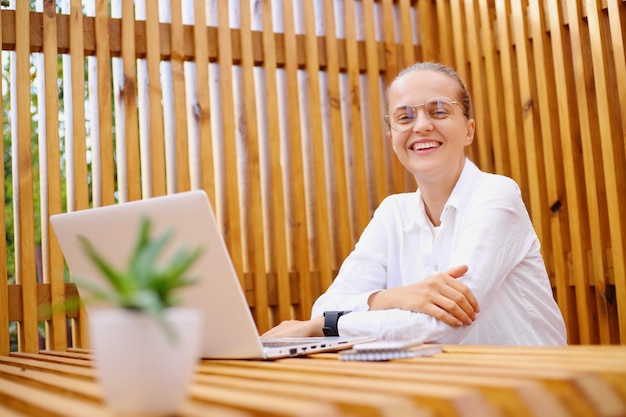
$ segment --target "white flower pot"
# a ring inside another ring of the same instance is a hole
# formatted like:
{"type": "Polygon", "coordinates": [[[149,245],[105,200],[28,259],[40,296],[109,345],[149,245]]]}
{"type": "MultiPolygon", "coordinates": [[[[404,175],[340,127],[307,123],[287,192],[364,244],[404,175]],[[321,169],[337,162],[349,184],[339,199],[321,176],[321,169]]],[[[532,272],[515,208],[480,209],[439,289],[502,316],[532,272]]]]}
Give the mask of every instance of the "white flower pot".
{"type": "Polygon", "coordinates": [[[176,340],[172,340],[160,325],[151,317],[146,314],[119,309],[107,309],[91,311],[89,315],[91,346],[93,350],[97,375],[102,387],[105,401],[111,410],[119,414],[138,414],[165,415],[175,413],[187,397],[189,385],[199,359],[202,324],[202,317],[200,311],[182,308],[171,308],[166,313],[166,317],[177,334],[176,340]]]}

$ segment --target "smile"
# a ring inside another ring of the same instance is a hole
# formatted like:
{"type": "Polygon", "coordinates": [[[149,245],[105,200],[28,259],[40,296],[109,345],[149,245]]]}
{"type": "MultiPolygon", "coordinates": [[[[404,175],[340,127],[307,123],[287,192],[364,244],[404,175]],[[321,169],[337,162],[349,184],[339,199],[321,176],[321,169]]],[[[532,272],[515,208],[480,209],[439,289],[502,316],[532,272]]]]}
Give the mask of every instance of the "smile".
{"type": "Polygon", "coordinates": [[[410,147],[411,150],[416,151],[429,149],[436,148],[441,146],[441,143],[440,143],[436,141],[430,141],[426,142],[417,142],[413,143],[410,147]]]}

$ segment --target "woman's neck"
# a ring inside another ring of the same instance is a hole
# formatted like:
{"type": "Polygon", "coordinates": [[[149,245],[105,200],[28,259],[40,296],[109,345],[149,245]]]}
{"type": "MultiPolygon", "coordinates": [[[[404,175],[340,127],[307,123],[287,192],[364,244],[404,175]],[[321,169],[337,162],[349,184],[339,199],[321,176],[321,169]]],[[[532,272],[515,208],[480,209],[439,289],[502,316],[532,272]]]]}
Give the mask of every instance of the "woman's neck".
{"type": "Polygon", "coordinates": [[[459,168],[443,178],[440,176],[436,178],[416,178],[424,203],[426,212],[433,225],[437,227],[440,225],[440,218],[444,208],[459,178],[464,165],[462,163],[459,168]]]}

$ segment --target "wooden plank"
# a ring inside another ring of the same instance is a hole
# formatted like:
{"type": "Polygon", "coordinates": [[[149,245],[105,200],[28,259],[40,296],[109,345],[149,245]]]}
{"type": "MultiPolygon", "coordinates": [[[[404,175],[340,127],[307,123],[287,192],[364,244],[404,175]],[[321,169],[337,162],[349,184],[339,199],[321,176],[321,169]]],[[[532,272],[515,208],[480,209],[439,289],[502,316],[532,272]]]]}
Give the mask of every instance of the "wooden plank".
{"type": "Polygon", "coordinates": [[[72,149],[72,161],[68,163],[70,167],[67,176],[68,211],[81,210],[89,207],[88,167],[86,157],[86,131],[84,103],[85,99],[84,42],[82,36],[84,32],[82,14],[82,5],[80,0],[71,0],[69,4],[70,23],[69,30],[70,34],[69,55],[64,62],[64,73],[71,75],[65,78],[64,108],[66,113],[66,149],[72,149]]]}
{"type": "MultiPolygon", "coordinates": [[[[602,229],[603,237],[609,234],[616,286],[620,294],[626,294],[626,222],[626,157],[624,145],[626,134],[622,129],[619,117],[624,117],[624,110],[619,108],[619,101],[613,92],[617,81],[610,77],[610,51],[604,45],[609,44],[609,29],[601,20],[606,20],[597,3],[587,0],[587,22],[589,26],[590,44],[594,78],[594,88],[597,99],[597,109],[604,176],[606,190],[607,210],[610,225],[602,229]]],[[[606,279],[604,275],[595,275],[595,288],[598,307],[606,308],[606,279]]],[[[620,340],[626,341],[626,306],[618,302],[620,340]]],[[[608,333],[609,318],[605,310],[599,310],[599,325],[608,333]]],[[[616,54],[621,54],[620,61],[624,63],[623,37],[618,33],[613,33],[613,38],[618,38],[616,46],[623,48],[616,54]]],[[[621,79],[622,98],[626,97],[626,85],[621,79]]],[[[601,338],[601,343],[610,343],[610,337],[601,338]]],[[[626,74],[626,67],[621,67],[621,74],[626,74]]],[[[616,15],[612,20],[620,22],[616,15]]]]}
{"type": "Polygon", "coordinates": [[[174,148],[175,156],[172,158],[175,162],[175,190],[171,190],[177,192],[190,190],[190,178],[188,134],[187,123],[187,100],[185,88],[185,81],[184,58],[181,52],[184,50],[184,37],[183,14],[180,2],[170,2],[171,14],[171,34],[172,56],[170,61],[171,65],[173,89],[174,123],[174,148]]]}
{"type": "Polygon", "coordinates": [[[91,114],[92,120],[97,120],[98,132],[92,132],[92,137],[97,138],[99,154],[94,155],[94,167],[97,160],[99,169],[92,169],[94,192],[94,201],[96,205],[110,205],[115,203],[115,171],[112,110],[111,85],[112,81],[109,30],[109,0],[96,0],[95,33],[97,47],[96,51],[97,69],[97,77],[95,81],[90,80],[96,93],[98,114],[91,114]]]}
{"type": "MultiPolygon", "coordinates": [[[[593,305],[591,290],[589,286],[595,277],[604,275],[606,269],[603,253],[603,244],[604,236],[601,219],[601,210],[599,201],[602,179],[595,176],[599,173],[596,167],[599,162],[599,151],[595,145],[591,131],[597,132],[597,121],[590,112],[590,100],[594,100],[593,87],[587,85],[591,69],[584,58],[589,51],[587,41],[588,33],[583,27],[577,2],[567,2],[567,12],[569,19],[569,32],[571,44],[577,106],[582,148],[588,215],[584,223],[589,224],[592,260],[591,264],[592,270],[591,274],[580,277],[580,281],[576,281],[580,340],[582,344],[594,343],[598,342],[598,326],[596,314],[588,308],[593,305]]],[[[575,228],[572,233],[578,234],[575,228]]]]}
{"type": "MultiPolygon", "coordinates": [[[[624,21],[624,2],[621,3],[621,10],[617,0],[608,0],[608,10],[611,35],[611,41],[613,49],[615,72],[619,101],[618,109],[622,109],[626,108],[626,56],[623,34],[626,29],[626,24],[624,21]]],[[[622,272],[620,276],[615,272],[615,278],[616,300],[626,300],[626,274],[622,272]]],[[[618,305],[618,314],[620,341],[623,344],[626,340],[625,332],[626,326],[626,307],[622,301],[618,305]]],[[[622,142],[626,143],[626,118],[622,115],[621,119],[622,127],[622,142]]],[[[623,268],[623,258],[622,256],[620,267],[623,268]]],[[[613,253],[619,249],[613,248],[613,253]]],[[[622,220],[624,218],[622,211],[622,220]]]]}
{"type": "MultiPolygon", "coordinates": [[[[479,12],[480,40],[484,56],[484,84],[487,91],[487,95],[486,100],[490,103],[487,107],[489,126],[482,127],[491,138],[491,151],[493,154],[493,167],[494,171],[502,175],[511,176],[511,171],[509,161],[509,157],[508,142],[505,137],[506,125],[500,122],[505,118],[504,110],[504,106],[493,104],[501,102],[502,81],[500,60],[496,46],[496,33],[494,33],[494,19],[492,16],[492,9],[487,2],[478,2],[479,12]]],[[[484,140],[482,136],[480,140],[484,140]]]]}
{"type": "MultiPolygon", "coordinates": [[[[533,226],[539,240],[544,248],[552,246],[552,237],[550,232],[549,217],[541,215],[548,209],[546,183],[554,179],[545,177],[544,160],[540,128],[538,118],[540,114],[535,103],[537,98],[535,81],[532,76],[533,58],[529,37],[526,10],[519,1],[513,1],[512,6],[512,26],[516,57],[519,88],[519,100],[516,107],[522,110],[522,137],[526,166],[526,180],[528,184],[529,193],[526,202],[533,226]]],[[[549,262],[545,264],[549,275],[553,275],[552,266],[549,262]]],[[[544,256],[547,249],[542,249],[544,256]]]]}
{"type": "MultiPolygon", "coordinates": [[[[3,50],[15,50],[15,11],[7,8],[4,12],[3,21],[3,50]]],[[[123,21],[118,18],[113,18],[109,22],[111,56],[117,57],[122,54],[124,39],[122,32],[123,21]]],[[[41,13],[31,11],[30,46],[31,52],[41,52],[43,45],[43,35],[40,23],[42,19],[41,13]]],[[[90,56],[96,54],[95,25],[95,17],[83,16],[82,23],[85,29],[84,34],[84,55],[90,56]]],[[[65,54],[70,50],[69,17],[67,13],[58,14],[58,53],[65,54]]],[[[133,30],[137,35],[133,40],[136,44],[136,59],[145,58],[147,53],[147,40],[146,23],[144,19],[135,21],[133,30]]],[[[173,52],[170,33],[172,24],[166,23],[159,23],[159,30],[160,35],[159,44],[160,55],[163,60],[170,60],[173,52]]],[[[181,52],[185,61],[197,61],[199,55],[193,41],[195,30],[192,25],[184,25],[184,47],[181,52]]],[[[217,33],[217,27],[206,27],[206,41],[209,47],[206,52],[211,62],[218,62],[217,33]]],[[[237,45],[240,34],[238,29],[231,29],[233,46],[233,63],[238,64],[242,59],[240,51],[237,45]]],[[[346,48],[344,41],[338,41],[341,71],[346,72],[345,58],[346,48]]],[[[253,43],[259,46],[262,42],[263,32],[252,31],[253,43]]],[[[303,50],[306,42],[304,35],[296,35],[297,50],[303,50]]],[[[359,41],[357,45],[360,57],[365,57],[365,41],[359,41]]],[[[280,33],[273,33],[276,44],[284,45],[284,35],[280,33]]],[[[263,55],[258,49],[254,54],[255,64],[260,65],[263,55]]],[[[283,67],[285,62],[285,55],[281,53],[277,56],[277,63],[279,67],[283,67]]],[[[304,54],[299,54],[297,61],[299,68],[304,68],[305,64],[304,54]]],[[[412,45],[396,44],[396,49],[412,48],[415,55],[417,48],[412,45]]],[[[380,60],[384,59],[384,46],[379,43],[378,52],[380,60]]],[[[322,53],[320,57],[320,67],[325,68],[327,64],[322,53]]],[[[360,73],[367,70],[363,60],[359,68],[360,73]]],[[[321,36],[318,41],[322,46],[325,40],[321,36]]],[[[385,67],[381,65],[381,71],[386,71],[385,67]]]]}
{"type": "MultiPolygon", "coordinates": [[[[333,182],[332,194],[329,200],[332,224],[334,248],[334,270],[338,270],[340,265],[353,247],[354,241],[351,231],[347,179],[346,155],[344,147],[344,140],[341,104],[342,98],[340,87],[340,77],[338,43],[336,28],[337,21],[332,0],[325,0],[323,4],[324,14],[324,22],[326,45],[326,53],[325,58],[327,63],[326,72],[328,87],[328,115],[332,140],[332,153],[333,157],[329,175],[333,182]]],[[[315,299],[325,288],[321,288],[311,294],[315,299]]]]}
{"type": "MultiPolygon", "coordinates": [[[[285,175],[288,179],[285,190],[288,207],[285,220],[287,224],[288,244],[291,248],[290,269],[299,271],[298,281],[303,285],[310,287],[311,277],[311,263],[308,247],[309,238],[307,216],[310,211],[307,205],[307,193],[303,191],[309,181],[305,181],[305,177],[310,175],[305,170],[303,160],[302,137],[302,128],[300,112],[300,94],[298,82],[298,69],[297,60],[298,50],[296,42],[293,5],[292,0],[283,0],[281,4],[283,17],[285,66],[284,71],[284,83],[286,99],[283,110],[285,115],[288,119],[286,123],[286,134],[288,138],[289,160],[284,162],[286,166],[285,175]]],[[[280,321],[291,318],[290,306],[291,300],[290,282],[278,282],[278,313],[280,321]]]]}
{"type": "Polygon", "coordinates": [[[310,237],[311,267],[314,271],[320,271],[319,284],[313,285],[311,276],[302,277],[311,281],[300,280],[300,303],[301,317],[308,318],[314,301],[315,288],[326,288],[330,286],[334,277],[331,238],[331,228],[329,216],[329,207],[326,170],[328,165],[327,160],[326,143],[323,133],[326,122],[322,115],[322,102],[320,88],[320,76],[319,53],[316,32],[316,15],[313,2],[305,2],[302,11],[304,19],[306,46],[306,68],[308,79],[307,91],[308,96],[309,143],[308,149],[313,148],[312,157],[308,163],[313,165],[309,170],[313,186],[310,194],[311,198],[309,215],[310,221],[313,225],[313,232],[310,237]]]}
{"type": "Polygon", "coordinates": [[[193,399],[199,401],[251,412],[256,416],[300,416],[304,417],[325,416],[340,416],[339,410],[329,404],[314,401],[297,399],[275,395],[251,392],[248,392],[244,395],[231,389],[224,388],[207,385],[193,384],[190,390],[193,399]]]}
{"type": "Polygon", "coordinates": [[[472,103],[473,111],[471,117],[475,119],[477,128],[475,134],[474,141],[472,145],[474,158],[474,162],[483,170],[489,172],[493,172],[494,168],[494,163],[491,151],[493,147],[491,140],[490,126],[487,117],[489,113],[488,110],[487,94],[483,86],[484,81],[485,67],[483,63],[483,57],[485,54],[482,50],[482,43],[480,40],[480,35],[481,29],[478,16],[478,2],[471,0],[466,0],[464,4],[465,16],[465,21],[467,29],[467,46],[469,61],[469,72],[470,78],[465,80],[470,83],[468,87],[472,93],[472,103]]]}
{"type": "Polygon", "coordinates": [[[113,64],[116,69],[113,73],[114,93],[116,100],[115,106],[117,153],[117,171],[118,177],[117,184],[120,202],[134,201],[141,198],[140,167],[140,156],[138,136],[137,87],[137,69],[135,57],[135,43],[134,8],[132,0],[118,0],[112,10],[120,11],[121,17],[121,62],[115,60],[113,64]]]}
{"type": "Polygon", "coordinates": [[[383,366],[355,364],[348,367],[347,374],[328,376],[312,372],[305,368],[287,366],[283,369],[256,369],[233,367],[201,367],[200,372],[208,374],[213,378],[217,375],[222,375],[255,381],[256,385],[263,385],[267,382],[276,381],[293,385],[301,385],[307,388],[316,387],[355,391],[365,396],[380,394],[397,396],[401,395],[411,397],[415,397],[415,388],[411,388],[411,384],[430,384],[444,386],[448,384],[457,387],[475,389],[504,414],[510,416],[568,416],[567,412],[563,405],[537,382],[501,376],[454,375],[451,379],[450,374],[441,375],[435,372],[407,372],[406,364],[402,367],[390,367],[388,363],[383,366]],[[384,378],[386,382],[382,384],[379,378],[384,378]],[[361,376],[367,371],[368,377],[361,376]]]}
{"type": "Polygon", "coordinates": [[[17,37],[16,50],[14,56],[15,62],[12,68],[12,89],[14,113],[12,123],[14,127],[12,135],[14,153],[13,158],[13,192],[14,204],[16,264],[16,283],[22,284],[22,297],[23,321],[18,323],[18,341],[20,349],[29,352],[36,352],[39,347],[36,296],[36,270],[34,234],[33,179],[33,160],[31,139],[30,90],[31,85],[30,76],[30,58],[28,42],[29,25],[28,12],[29,4],[20,1],[16,6],[17,37]]]}
{"type": "Polygon", "coordinates": [[[160,52],[159,48],[160,38],[159,10],[158,2],[152,2],[145,7],[146,23],[146,57],[147,71],[146,90],[148,108],[147,135],[146,142],[149,146],[145,150],[149,159],[149,171],[144,174],[144,178],[149,178],[146,189],[144,189],[145,196],[159,196],[167,194],[165,176],[166,172],[163,122],[162,91],[160,76],[160,52]]]}
{"type": "MultiPolygon", "coordinates": [[[[546,33],[546,20],[542,3],[537,0],[533,0],[529,6],[529,31],[532,35],[532,43],[534,58],[534,70],[536,78],[537,106],[543,146],[547,199],[544,203],[552,207],[558,204],[560,196],[564,194],[565,190],[560,138],[556,129],[557,124],[553,122],[553,116],[558,113],[556,108],[555,75],[550,69],[554,68],[549,47],[550,41],[546,33]]],[[[565,253],[563,239],[570,249],[570,237],[568,225],[560,210],[555,210],[549,220],[551,235],[554,274],[552,281],[556,289],[556,298],[568,329],[574,325],[573,320],[569,313],[572,301],[569,296],[569,272],[566,267],[565,260],[561,254],[565,253]]],[[[545,246],[548,242],[541,242],[545,246]]]]}
{"type": "Polygon", "coordinates": [[[89,415],[94,417],[103,416],[109,416],[110,413],[96,404],[85,402],[68,397],[51,393],[36,387],[25,386],[5,379],[0,379],[0,397],[4,406],[24,411],[28,415],[44,415],[52,417],[76,417],[89,415]]]}
{"type": "MultiPolygon", "coordinates": [[[[215,180],[220,182],[223,186],[225,211],[220,213],[221,205],[218,198],[216,212],[217,218],[221,220],[223,228],[222,233],[230,254],[233,264],[243,288],[243,273],[244,275],[242,252],[239,192],[239,171],[237,165],[237,153],[235,127],[234,107],[232,83],[232,55],[229,22],[229,12],[227,3],[218,2],[217,6],[218,34],[218,55],[220,86],[220,109],[223,122],[221,126],[223,133],[222,141],[223,151],[223,173],[216,172],[215,180]]],[[[262,319],[260,324],[265,324],[262,319]]]]}
{"type": "Polygon", "coordinates": [[[346,0],[344,4],[344,26],[347,50],[346,55],[348,74],[348,89],[350,93],[348,98],[350,125],[348,129],[348,136],[352,139],[348,146],[353,150],[353,160],[349,168],[349,176],[348,187],[353,191],[349,196],[351,203],[353,236],[359,236],[370,220],[371,215],[369,182],[367,172],[366,160],[367,154],[362,122],[363,118],[361,110],[361,89],[359,73],[359,57],[357,45],[357,29],[356,22],[360,19],[356,14],[355,0],[346,0]]]}
{"type": "MultiPolygon", "coordinates": [[[[247,151],[247,169],[246,174],[248,187],[245,193],[244,220],[243,228],[245,235],[249,268],[253,274],[254,280],[254,294],[255,316],[263,319],[255,321],[264,325],[261,331],[267,330],[269,326],[269,303],[266,261],[265,233],[269,225],[264,221],[263,204],[263,197],[272,191],[266,179],[262,178],[262,164],[265,159],[262,154],[258,127],[257,100],[254,72],[254,48],[252,36],[252,16],[249,2],[243,2],[240,6],[240,21],[242,61],[242,89],[243,93],[239,119],[243,124],[242,128],[244,132],[242,140],[247,151]]],[[[288,276],[287,270],[283,270],[283,276],[288,276]]],[[[282,263],[283,269],[287,263],[282,263]]]]}
{"type": "MultiPolygon", "coordinates": [[[[393,0],[382,0],[381,4],[382,24],[382,29],[384,38],[385,52],[385,61],[386,70],[383,76],[383,95],[381,98],[381,103],[384,115],[386,114],[388,106],[387,99],[387,90],[401,69],[404,65],[400,63],[402,55],[395,46],[396,39],[396,28],[399,24],[401,28],[401,33],[408,29],[409,35],[411,30],[410,15],[405,16],[401,10],[399,13],[400,17],[394,20],[394,10],[407,6],[406,2],[395,5],[393,0]],[[406,19],[409,19],[407,28],[404,27],[406,19]]],[[[407,191],[406,177],[408,173],[398,160],[395,153],[392,148],[388,145],[390,141],[390,133],[388,125],[382,123],[383,134],[384,152],[386,163],[387,189],[392,193],[407,191]]],[[[410,38],[410,45],[412,45],[412,38],[410,38]]]]}
{"type": "Polygon", "coordinates": [[[287,375],[297,374],[301,377],[305,376],[327,387],[344,388],[349,387],[359,391],[400,394],[411,397],[420,407],[431,411],[434,415],[449,416],[494,416],[501,415],[497,408],[484,399],[477,390],[448,385],[416,382],[401,378],[397,380],[385,378],[370,368],[368,370],[358,369],[363,363],[356,364],[337,361],[320,361],[287,359],[276,362],[243,362],[235,363],[231,361],[203,361],[199,372],[212,372],[206,368],[221,366],[239,368],[246,368],[246,373],[256,369],[262,370],[266,376],[272,371],[277,371],[287,375]],[[316,375],[325,378],[322,383],[316,375]]]}
{"type": "MultiPolygon", "coordinates": [[[[41,227],[42,233],[43,283],[50,283],[51,291],[51,304],[58,306],[65,302],[65,266],[60,248],[53,231],[47,220],[49,215],[57,214],[62,212],[62,204],[60,156],[58,78],[58,57],[56,51],[57,32],[56,15],[56,6],[52,3],[44,3],[43,25],[44,37],[42,71],[45,100],[39,101],[45,120],[45,129],[40,129],[40,137],[45,139],[45,144],[40,146],[40,154],[45,148],[45,164],[40,160],[41,199],[42,215],[43,220],[41,227]]],[[[46,322],[46,343],[51,349],[62,350],[67,348],[67,319],[63,310],[56,310],[52,316],[51,320],[46,322]]]]}
{"type": "Polygon", "coordinates": [[[526,181],[525,162],[523,144],[523,133],[521,128],[522,124],[517,104],[519,100],[516,85],[517,78],[515,74],[514,52],[510,35],[509,19],[510,11],[507,2],[496,2],[496,13],[497,35],[499,42],[500,61],[503,84],[502,100],[500,106],[505,107],[506,137],[508,142],[509,160],[511,167],[511,176],[520,186],[524,200],[528,201],[529,189],[526,181]]]}
{"type": "Polygon", "coordinates": [[[373,177],[372,191],[374,204],[378,206],[391,190],[387,190],[385,178],[385,163],[384,159],[385,151],[391,147],[383,139],[383,128],[382,123],[383,117],[380,110],[381,97],[380,90],[380,60],[377,51],[378,47],[374,13],[375,11],[374,0],[364,0],[362,5],[365,43],[366,47],[366,58],[367,98],[364,102],[364,110],[369,116],[365,125],[368,132],[369,150],[366,154],[370,163],[368,171],[373,177]]]}
{"type": "MultiPolygon", "coordinates": [[[[616,271],[617,276],[626,276],[626,271],[624,261],[624,240],[623,229],[626,225],[626,211],[618,205],[626,202],[619,194],[625,191],[619,184],[626,180],[623,169],[615,169],[619,166],[626,166],[622,150],[624,145],[623,141],[614,141],[612,137],[616,131],[617,117],[611,117],[612,107],[619,103],[609,103],[608,91],[612,88],[607,81],[606,59],[603,50],[603,46],[606,42],[601,38],[607,37],[605,30],[601,25],[596,6],[587,1],[587,23],[589,27],[590,45],[595,83],[594,89],[597,99],[597,109],[602,157],[602,165],[604,169],[608,216],[611,220],[611,225],[604,223],[603,236],[610,235],[614,263],[613,267],[616,271]]],[[[601,343],[607,344],[611,343],[610,318],[609,308],[607,304],[606,293],[608,282],[606,275],[595,275],[593,279],[598,319],[597,324],[601,343]]]]}
{"type": "Polygon", "coordinates": [[[204,375],[197,375],[194,382],[215,387],[221,387],[234,391],[242,391],[248,393],[256,393],[277,395],[295,399],[301,399],[334,405],[343,415],[394,416],[420,416],[424,415],[410,399],[397,394],[382,394],[375,392],[363,392],[353,390],[349,387],[330,386],[314,382],[310,383],[296,382],[294,380],[286,381],[275,379],[262,378],[261,381],[246,377],[236,377],[218,374],[204,375]]]}
{"type": "MultiPolygon", "coordinates": [[[[263,47],[265,58],[263,63],[264,77],[265,101],[267,110],[266,141],[268,145],[268,157],[270,165],[270,172],[271,182],[270,187],[271,193],[266,215],[272,227],[268,230],[268,249],[271,261],[270,270],[276,270],[276,280],[286,285],[289,281],[290,264],[289,257],[289,248],[287,243],[286,204],[281,156],[281,151],[284,147],[280,137],[280,128],[277,78],[277,61],[278,53],[273,32],[272,5],[271,0],[263,0],[262,7],[263,47]]],[[[277,325],[285,313],[278,311],[278,317],[273,317],[270,321],[271,325],[277,325]]],[[[285,296],[284,291],[280,296],[285,296]]],[[[284,302],[279,304],[284,306],[284,302]]]]}
{"type": "MultiPolygon", "coordinates": [[[[10,351],[9,316],[8,270],[7,265],[7,230],[6,221],[0,224],[0,236],[5,237],[4,244],[0,244],[0,337],[0,355],[7,355],[10,351]]],[[[0,210],[6,214],[6,202],[5,187],[0,188],[0,210]]],[[[0,170],[5,173],[5,151],[4,145],[0,151],[0,170]]],[[[2,44],[3,24],[3,10],[0,8],[0,44],[2,44]]],[[[4,107],[4,91],[0,86],[0,106],[4,107]]],[[[3,115],[0,115],[3,126],[5,122],[3,115]]]]}
{"type": "MultiPolygon", "coordinates": [[[[446,65],[453,67],[455,66],[455,53],[453,37],[453,26],[451,22],[451,4],[449,0],[436,0],[437,26],[440,30],[438,32],[439,50],[438,61],[446,65]]],[[[422,55],[421,61],[430,60],[429,57],[422,55]]]]}
{"type": "MultiPolygon", "coordinates": [[[[584,275],[588,269],[586,252],[589,246],[589,231],[583,219],[586,217],[586,211],[584,183],[582,175],[578,175],[577,168],[582,165],[582,156],[578,150],[579,145],[575,139],[578,131],[578,125],[572,121],[574,117],[570,96],[570,91],[574,91],[573,80],[573,74],[557,73],[554,78],[557,101],[557,106],[559,129],[562,138],[560,156],[563,161],[565,188],[565,197],[570,203],[566,215],[571,235],[570,239],[573,267],[569,270],[570,278],[564,287],[557,280],[557,296],[568,289],[570,282],[584,282],[584,275]]],[[[548,15],[551,37],[552,50],[555,68],[566,68],[569,64],[570,56],[568,52],[570,48],[567,38],[567,34],[561,20],[562,11],[559,7],[559,2],[549,3],[548,15]]],[[[578,326],[576,320],[575,299],[567,305],[560,304],[561,309],[567,308],[563,315],[570,318],[566,323],[568,330],[568,339],[570,343],[578,341],[578,326]]]]}
{"type": "Polygon", "coordinates": [[[194,0],[194,32],[195,70],[196,74],[194,87],[195,91],[195,98],[189,110],[188,118],[194,121],[194,131],[191,135],[195,141],[192,147],[195,154],[199,155],[199,159],[192,164],[192,174],[191,183],[192,189],[200,188],[205,190],[214,208],[216,203],[215,178],[214,146],[211,129],[211,118],[209,80],[208,66],[209,62],[209,44],[207,40],[206,3],[201,0],[194,0]]]}
{"type": "MultiPolygon", "coordinates": [[[[63,375],[54,374],[50,368],[46,370],[36,370],[26,369],[16,366],[0,365],[0,375],[15,384],[16,391],[37,389],[35,401],[19,398],[23,401],[19,404],[20,410],[27,410],[30,416],[41,404],[45,404],[45,411],[42,415],[70,415],[65,408],[77,405],[80,411],[90,414],[94,409],[104,413],[107,417],[111,413],[99,404],[102,400],[101,388],[93,378],[86,380],[67,372],[63,375]],[[86,409],[84,404],[89,404],[90,408],[86,409]],[[64,400],[59,402],[59,396],[64,400]]],[[[222,417],[241,417],[249,414],[239,412],[221,407],[209,406],[188,401],[181,406],[179,416],[186,417],[208,415],[222,417]]],[[[17,401],[10,398],[9,402],[16,406],[17,401]]],[[[41,360],[41,356],[37,356],[37,360],[41,360]]],[[[88,363],[88,361],[78,361],[88,363]]]]}

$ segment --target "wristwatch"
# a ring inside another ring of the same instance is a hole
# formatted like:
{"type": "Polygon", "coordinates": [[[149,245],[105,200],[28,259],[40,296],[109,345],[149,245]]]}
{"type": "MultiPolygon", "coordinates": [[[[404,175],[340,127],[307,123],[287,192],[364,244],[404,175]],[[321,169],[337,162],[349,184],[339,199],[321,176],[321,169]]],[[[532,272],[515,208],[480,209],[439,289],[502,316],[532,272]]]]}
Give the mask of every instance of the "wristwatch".
{"type": "Polygon", "coordinates": [[[327,311],[323,313],[324,317],[324,323],[323,332],[325,336],[339,336],[337,325],[338,325],[338,319],[343,315],[350,313],[352,311],[327,311]]]}

